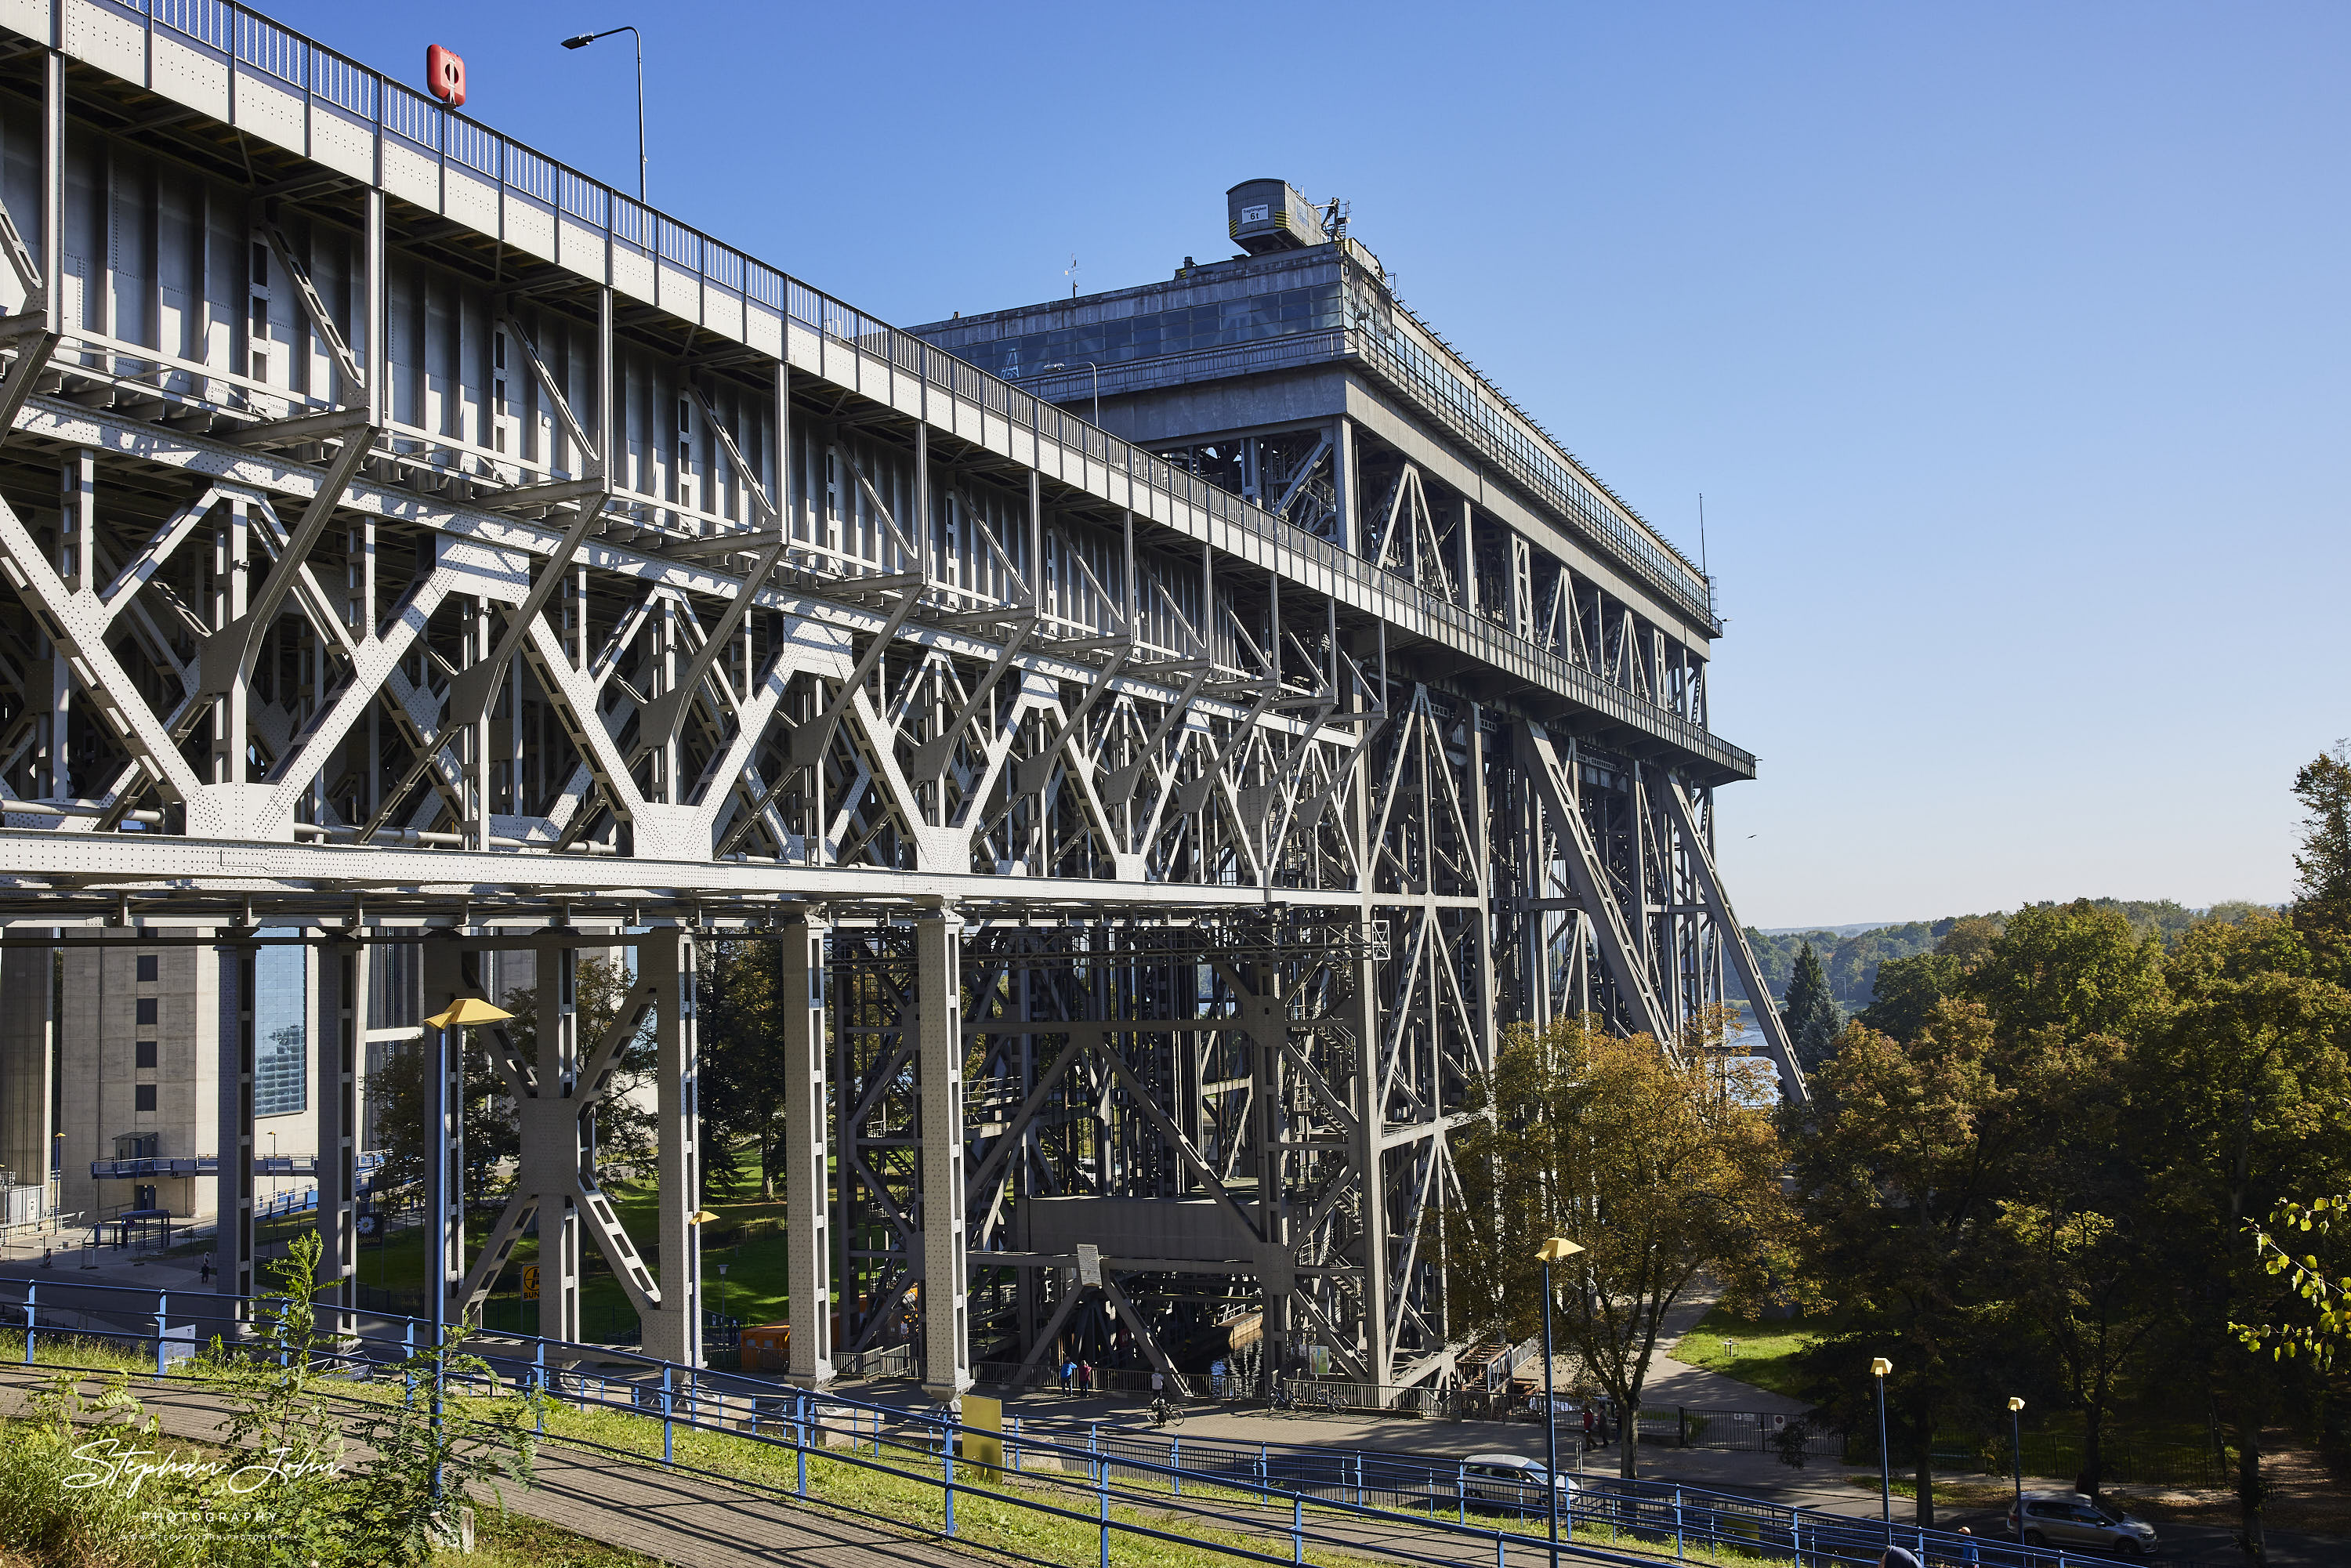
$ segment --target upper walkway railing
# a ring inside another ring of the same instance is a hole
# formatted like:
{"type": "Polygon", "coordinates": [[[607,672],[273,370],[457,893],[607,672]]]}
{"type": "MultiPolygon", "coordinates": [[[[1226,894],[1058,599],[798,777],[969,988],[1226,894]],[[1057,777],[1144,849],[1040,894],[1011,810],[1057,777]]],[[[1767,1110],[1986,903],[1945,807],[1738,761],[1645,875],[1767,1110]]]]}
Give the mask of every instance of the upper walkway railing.
{"type": "MultiPolygon", "coordinates": [[[[1310,579],[1318,571],[1353,587],[1356,598],[1401,624],[1417,622],[1454,647],[1703,758],[1735,777],[1752,777],[1756,758],[1662,705],[1654,704],[1494,623],[986,371],[561,163],[232,0],[71,0],[142,28],[155,41],[254,72],[305,104],[305,146],[317,116],[438,161],[444,170],[486,183],[557,226],[585,227],[660,271],[683,272],[747,312],[755,307],[868,354],[945,393],[977,404],[1167,500],[1171,517],[1186,508],[1264,539],[1310,579]]],[[[1679,605],[1713,621],[1703,604],[1665,584],[1653,566],[1639,574],[1679,605]]],[[[103,68],[112,55],[87,27],[73,51],[103,68]]],[[[315,148],[312,154],[337,164],[348,161],[315,148]]]]}

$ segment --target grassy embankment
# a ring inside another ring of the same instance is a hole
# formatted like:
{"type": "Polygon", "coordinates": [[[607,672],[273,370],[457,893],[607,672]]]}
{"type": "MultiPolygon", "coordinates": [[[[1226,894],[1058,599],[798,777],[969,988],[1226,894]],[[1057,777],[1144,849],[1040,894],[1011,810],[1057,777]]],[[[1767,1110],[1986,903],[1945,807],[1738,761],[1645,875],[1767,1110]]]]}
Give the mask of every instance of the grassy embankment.
{"type": "MultiPolygon", "coordinates": [[[[1081,1476],[1060,1487],[1046,1476],[982,1475],[959,1468],[956,1515],[959,1544],[983,1552],[994,1549],[1079,1567],[1098,1562],[1097,1495],[1081,1476]],[[1081,1517],[1066,1519],[1019,1505],[1013,1499],[1053,1503],[1081,1517]]],[[[1166,1531],[1174,1540],[1120,1533],[1112,1536],[1112,1568],[1233,1568],[1220,1546],[1288,1554],[1288,1510],[1276,1503],[1260,1535],[1245,1517],[1234,1525],[1207,1523],[1158,1489],[1113,1476],[1112,1521],[1166,1531]]],[[[814,1451],[808,1459],[810,1502],[878,1516],[916,1536],[937,1534],[945,1520],[938,1489],[923,1478],[867,1468],[832,1452],[814,1451]]],[[[674,1435],[678,1463],[788,1493],[798,1487],[799,1456],[791,1448],[721,1432],[681,1427],[674,1435]]],[[[545,1415],[548,1437],[598,1444],[646,1462],[659,1463],[663,1449],[662,1422],[619,1409],[550,1405],[545,1415]]],[[[623,1553],[597,1558],[593,1542],[581,1542],[573,1557],[533,1554],[532,1531],[550,1529],[526,1520],[498,1520],[486,1509],[477,1514],[477,1538],[507,1555],[486,1560],[504,1568],[549,1568],[549,1563],[590,1568],[620,1568],[643,1560],[623,1553]]],[[[37,1363],[131,1373],[133,1394],[154,1386],[151,1364],[140,1351],[45,1333],[37,1348],[37,1363]]],[[[1184,1502],[1241,1515],[1259,1504],[1246,1491],[1186,1482],[1184,1502]]],[[[1775,1560],[1732,1549],[1703,1549],[1692,1544],[1685,1561],[1740,1568],[1775,1560]]],[[[1542,1521],[1489,1517],[1477,1521],[1478,1529],[1532,1540],[1545,1533],[1542,1521]]],[[[330,1387],[353,1398],[388,1402],[402,1396],[394,1383],[337,1383],[330,1387]]],[[[1583,1528],[1578,1541],[1658,1551],[1660,1542],[1583,1528]]],[[[1362,1556],[1310,1547],[1304,1560],[1322,1568],[1360,1568],[1362,1556]]],[[[1347,1515],[1309,1504],[1309,1529],[1344,1528],[1347,1515]]],[[[0,1362],[22,1360],[22,1334],[0,1331],[0,1362]]],[[[888,1463],[928,1466],[925,1458],[893,1449],[888,1463]]]]}

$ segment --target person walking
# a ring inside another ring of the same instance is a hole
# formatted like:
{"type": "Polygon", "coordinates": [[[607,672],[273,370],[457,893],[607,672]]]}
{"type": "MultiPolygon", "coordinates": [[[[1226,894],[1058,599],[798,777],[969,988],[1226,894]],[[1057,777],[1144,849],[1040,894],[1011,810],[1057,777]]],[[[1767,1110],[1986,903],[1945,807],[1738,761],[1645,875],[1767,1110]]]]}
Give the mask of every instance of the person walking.
{"type": "Polygon", "coordinates": [[[1583,1448],[1585,1453],[1593,1452],[1597,1446],[1595,1439],[1596,1418],[1594,1411],[1587,1401],[1582,1410],[1583,1448]]]}
{"type": "Polygon", "coordinates": [[[1092,1391],[1093,1380],[1093,1369],[1092,1364],[1081,1358],[1078,1363],[1078,1372],[1079,1386],[1081,1396],[1090,1396],[1092,1391]]]}
{"type": "Polygon", "coordinates": [[[200,1282],[209,1283],[213,1276],[214,1270],[211,1253],[206,1253],[200,1262],[200,1282]]]}
{"type": "Polygon", "coordinates": [[[1060,1368],[1060,1384],[1061,1392],[1065,1398],[1074,1396],[1075,1361],[1065,1358],[1060,1368]]]}

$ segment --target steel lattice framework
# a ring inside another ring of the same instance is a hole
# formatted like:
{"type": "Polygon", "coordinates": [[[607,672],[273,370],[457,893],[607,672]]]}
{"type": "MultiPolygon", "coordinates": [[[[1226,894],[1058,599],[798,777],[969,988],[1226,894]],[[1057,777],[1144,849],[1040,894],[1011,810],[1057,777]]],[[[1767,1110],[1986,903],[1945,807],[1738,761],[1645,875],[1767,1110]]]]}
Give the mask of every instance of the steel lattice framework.
{"type": "MultiPolygon", "coordinates": [[[[1291,519],[1332,499],[1305,449],[1268,457],[1287,516],[1129,444],[238,6],[14,0],[0,5],[0,908],[18,945],[62,929],[251,948],[291,936],[326,945],[321,1183],[332,1270],[350,1291],[358,1003],[380,943],[423,941],[425,1011],[482,988],[480,954],[531,949],[557,998],[530,1061],[497,1033],[483,1043],[525,1115],[518,1193],[468,1269],[460,1213],[443,1206],[444,1291],[465,1311],[535,1218],[569,1333],[583,1240],[605,1254],[664,1355],[698,1349],[695,966],[713,933],[775,940],[785,977],[795,1375],[813,1384],[919,1313],[926,1384],[952,1395],[978,1357],[1034,1363],[1093,1312],[1170,1365],[1234,1312],[1260,1312],[1270,1344],[1310,1336],[1364,1384],[1404,1386],[1446,1375],[1461,1339],[1442,1296],[1447,1133],[1505,1023],[1591,1008],[1675,1047],[1735,966],[1761,991],[1710,860],[1712,790],[1753,764],[1707,730],[1698,671],[1594,601],[1588,649],[1470,613],[1416,476],[1401,468],[1370,543],[1340,546],[1291,519]],[[657,1259],[637,1257],[581,1155],[580,1113],[605,1091],[626,1024],[651,1019],[660,1037],[663,1236],[657,1259]],[[579,948],[637,949],[629,1019],[604,1040],[580,1038],[571,989],[579,948]],[[1110,1240],[1102,1292],[1079,1289],[1072,1238],[1110,1240]]],[[[224,1009],[223,1289],[251,1291],[251,1000],[224,1009]]]]}

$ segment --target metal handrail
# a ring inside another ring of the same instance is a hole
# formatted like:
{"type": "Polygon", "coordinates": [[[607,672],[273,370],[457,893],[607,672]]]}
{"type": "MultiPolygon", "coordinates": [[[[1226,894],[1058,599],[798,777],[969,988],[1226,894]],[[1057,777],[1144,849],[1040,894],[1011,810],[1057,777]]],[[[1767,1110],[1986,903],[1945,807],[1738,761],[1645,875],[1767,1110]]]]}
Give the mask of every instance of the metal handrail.
{"type": "MultiPolygon", "coordinates": [[[[664,1462],[675,1469],[674,1428],[711,1431],[795,1451],[804,1499],[809,1453],[941,1488],[946,1535],[955,1535],[954,1497],[972,1486],[969,1459],[958,1482],[956,1453],[975,1437],[1002,1442],[1005,1468],[1033,1487],[1082,1490],[1089,1505],[1082,1513],[1008,1488],[987,1488],[990,1500],[1042,1515],[1101,1523],[1105,1551],[1113,1531],[1195,1544],[1242,1561],[1302,1563],[1308,1545],[1361,1551],[1361,1539],[1307,1528],[1307,1503],[1324,1518],[1411,1528],[1446,1541],[1475,1542],[1475,1558],[1431,1555],[1382,1537],[1383,1558],[1444,1568],[1505,1560],[1509,1544],[1532,1549],[1525,1533],[1468,1524],[1469,1505],[1539,1520],[1549,1509],[1474,1488],[1463,1461],[1425,1463],[1320,1445],[1246,1444],[1082,1423],[1016,1419],[1004,1433],[967,1426],[952,1407],[910,1409],[677,1364],[613,1347],[487,1329],[469,1337],[468,1350],[540,1395],[579,1404],[620,1405],[664,1424],[664,1462]],[[1222,1529],[1290,1535],[1288,1557],[1173,1534],[1110,1515],[1112,1470],[1129,1485],[1150,1485],[1154,1510],[1177,1509],[1222,1529]],[[563,1364],[589,1359],[641,1369],[635,1379],[580,1373],[563,1364]],[[1203,1485],[1244,1500],[1204,1507],[1203,1485]],[[1288,1531],[1267,1526],[1267,1510],[1290,1514],[1288,1531]],[[747,1412],[749,1430],[729,1423],[730,1410],[747,1412]]],[[[1934,1565],[1964,1562],[1997,1568],[2063,1568],[2064,1552],[1786,1505],[1666,1481],[1631,1481],[1580,1477],[1561,1500],[1562,1556],[1641,1567],[1698,1545],[1793,1552],[1805,1563],[1875,1563],[1886,1544],[1901,1543],[1934,1565]],[[1573,1531],[1591,1525],[1656,1539],[1658,1552],[1587,1545],[1573,1531]]],[[[172,1333],[172,1291],[21,1278],[13,1311],[21,1315],[24,1364],[35,1365],[39,1334],[152,1343],[156,1380],[194,1351],[193,1333],[172,1333]],[[151,1326],[138,1330],[86,1326],[95,1309],[78,1308],[84,1327],[41,1327],[39,1299],[42,1284],[70,1294],[98,1292],[136,1300],[127,1314],[151,1326]]],[[[324,1333],[333,1360],[362,1377],[379,1364],[367,1347],[413,1354],[432,1326],[423,1319],[319,1301],[324,1322],[368,1318],[400,1326],[399,1333],[324,1333]]],[[[200,1316],[216,1322],[285,1300],[281,1294],[181,1291],[183,1327],[200,1316]]]]}
{"type": "MultiPolygon", "coordinates": [[[[233,0],[91,0],[266,74],[303,95],[309,109],[358,123],[438,159],[446,175],[495,182],[511,198],[603,231],[611,244],[694,272],[705,286],[771,309],[824,337],[864,351],[946,393],[976,402],[1168,499],[1256,535],[1397,605],[1413,606],[1416,596],[1396,591],[1396,576],[970,364],[655,210],[233,0]]],[[[1573,667],[1531,641],[1500,633],[1561,694],[1624,717],[1724,767],[1751,773],[1753,758],[1668,710],[1625,691],[1604,705],[1593,699],[1602,682],[1568,676],[1573,667]]],[[[1422,591],[1416,607],[1459,636],[1472,618],[1447,601],[1438,614],[1422,591]]]]}

